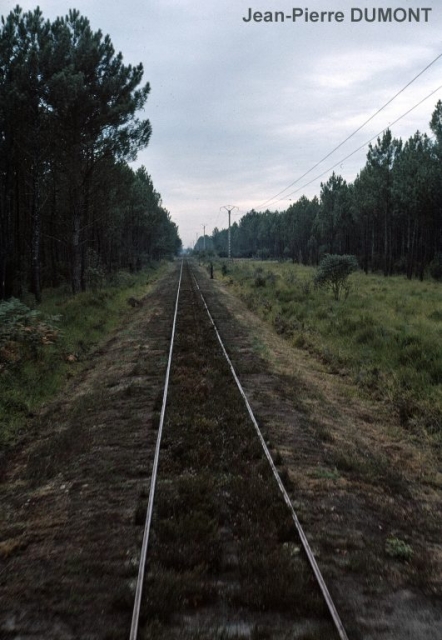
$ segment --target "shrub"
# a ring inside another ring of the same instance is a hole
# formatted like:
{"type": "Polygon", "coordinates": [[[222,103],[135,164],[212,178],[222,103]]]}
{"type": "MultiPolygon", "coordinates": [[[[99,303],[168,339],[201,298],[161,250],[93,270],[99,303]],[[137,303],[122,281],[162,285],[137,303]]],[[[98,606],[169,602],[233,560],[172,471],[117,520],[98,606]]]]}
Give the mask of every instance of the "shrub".
{"type": "Polygon", "coordinates": [[[356,257],[351,255],[339,255],[329,254],[324,257],[319,266],[314,281],[316,287],[331,289],[336,300],[338,300],[343,292],[347,298],[350,288],[348,280],[351,273],[358,270],[359,266],[356,257]]]}
{"type": "Polygon", "coordinates": [[[257,274],[255,277],[254,283],[255,287],[263,287],[266,285],[266,281],[265,277],[261,274],[257,274]]]}
{"type": "Polygon", "coordinates": [[[393,537],[386,540],[385,548],[387,555],[393,558],[405,561],[410,561],[413,555],[413,550],[411,546],[402,540],[396,537],[393,537]]]}
{"type": "Polygon", "coordinates": [[[89,267],[86,271],[86,278],[90,289],[95,292],[101,289],[105,286],[106,277],[103,269],[100,265],[96,267],[89,267]]]}
{"type": "Polygon", "coordinates": [[[54,325],[59,321],[60,316],[52,316],[42,320],[42,314],[36,310],[32,310],[17,299],[12,298],[6,301],[0,302],[0,361],[11,362],[19,361],[24,354],[33,358],[37,357],[41,346],[52,344],[57,339],[58,331],[54,325]]]}
{"type": "Polygon", "coordinates": [[[442,253],[438,253],[434,258],[429,267],[430,273],[433,278],[437,280],[442,280],[442,253]]]}

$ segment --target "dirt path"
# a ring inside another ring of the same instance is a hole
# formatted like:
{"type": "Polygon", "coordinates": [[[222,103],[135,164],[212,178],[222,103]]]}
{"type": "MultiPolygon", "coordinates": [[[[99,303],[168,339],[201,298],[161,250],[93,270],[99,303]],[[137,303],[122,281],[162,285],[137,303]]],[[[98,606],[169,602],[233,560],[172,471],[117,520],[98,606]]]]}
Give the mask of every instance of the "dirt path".
{"type": "Polygon", "coordinates": [[[136,509],[140,494],[148,489],[151,455],[155,440],[154,415],[163,385],[176,287],[176,271],[163,278],[152,293],[145,298],[143,306],[134,310],[129,322],[105,344],[92,360],[89,368],[70,384],[61,398],[43,411],[32,431],[32,437],[10,462],[0,490],[0,638],[35,638],[60,640],[78,638],[127,638],[133,599],[131,583],[136,575],[142,528],[136,521],[136,509]]]}
{"type": "MultiPolygon", "coordinates": [[[[164,377],[176,289],[176,272],[167,274],[129,321],[91,360],[90,367],[70,384],[61,398],[44,411],[32,427],[32,435],[10,461],[0,487],[0,638],[109,640],[128,637],[142,527],[137,507],[145,502],[156,431],[155,426],[164,377]]],[[[218,284],[203,277],[203,289],[238,372],[274,452],[281,455],[293,500],[352,640],[442,640],[442,505],[439,461],[429,449],[400,434],[382,407],[355,399],[346,380],[333,376],[307,355],[291,349],[218,284]],[[392,537],[411,546],[413,555],[403,560],[386,554],[386,541],[392,537]]]]}

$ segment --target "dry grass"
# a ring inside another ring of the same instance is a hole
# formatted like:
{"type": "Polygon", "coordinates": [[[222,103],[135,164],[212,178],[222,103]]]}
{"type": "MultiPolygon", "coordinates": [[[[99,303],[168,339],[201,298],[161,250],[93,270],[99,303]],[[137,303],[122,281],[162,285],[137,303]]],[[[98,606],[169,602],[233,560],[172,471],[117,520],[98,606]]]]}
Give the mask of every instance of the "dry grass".
{"type": "Polygon", "coordinates": [[[404,429],[389,397],[365,392],[343,366],[331,367],[326,358],[318,359],[316,352],[288,346],[286,339],[280,336],[232,294],[235,285],[219,280],[214,283],[223,303],[247,331],[247,347],[242,341],[241,356],[249,349],[267,364],[269,375],[285,382],[277,389],[256,387],[256,375],[243,378],[254,408],[267,430],[273,445],[281,454],[293,483],[296,509],[319,552],[326,575],[337,576],[343,571],[356,575],[377,598],[389,590],[413,586],[428,593],[442,593],[442,567],[440,546],[431,543],[441,525],[442,489],[440,469],[440,456],[433,436],[424,429],[404,429]],[[408,540],[414,551],[412,561],[404,563],[388,557],[385,551],[386,540],[393,537],[408,540]],[[274,406],[279,407],[277,415],[271,413],[272,397],[274,406]],[[314,515],[310,509],[311,500],[316,506],[314,515]],[[328,540],[341,540],[337,546],[328,540]],[[291,414],[284,403],[291,404],[291,414]]]}

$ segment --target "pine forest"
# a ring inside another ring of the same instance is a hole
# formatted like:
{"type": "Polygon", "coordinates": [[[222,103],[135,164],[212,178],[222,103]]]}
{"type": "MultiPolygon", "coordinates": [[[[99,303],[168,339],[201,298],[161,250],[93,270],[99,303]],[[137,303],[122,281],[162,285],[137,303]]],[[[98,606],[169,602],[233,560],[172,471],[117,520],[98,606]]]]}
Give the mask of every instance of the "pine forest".
{"type": "Polygon", "coordinates": [[[148,145],[151,135],[150,121],[139,117],[149,95],[149,83],[143,83],[143,66],[124,65],[122,53],[116,53],[109,37],[92,30],[88,19],[75,10],[53,21],[45,20],[40,9],[25,13],[18,7],[1,21],[0,31],[0,298],[19,297],[26,291],[31,291],[39,303],[44,289],[68,282],[74,294],[86,289],[90,280],[122,269],[139,270],[145,263],[174,255],[180,250],[181,244],[177,229],[144,167],[133,170],[128,163],[136,159],[137,152],[148,145]]]}
{"type": "MultiPolygon", "coordinates": [[[[427,272],[437,279],[442,278],[442,102],[438,101],[431,119],[430,126],[434,136],[418,132],[405,142],[392,136],[388,128],[374,145],[370,144],[365,165],[351,185],[335,172],[320,187],[320,196],[309,199],[303,195],[284,211],[250,211],[231,226],[231,251],[233,256],[286,259],[308,265],[317,265],[326,254],[348,254],[357,256],[360,267],[366,272],[380,272],[386,275],[403,274],[410,278],[423,278],[427,272]]],[[[228,231],[215,229],[207,245],[222,255],[227,255],[228,231]]],[[[196,249],[202,249],[204,240],[200,238],[196,249]]]]}

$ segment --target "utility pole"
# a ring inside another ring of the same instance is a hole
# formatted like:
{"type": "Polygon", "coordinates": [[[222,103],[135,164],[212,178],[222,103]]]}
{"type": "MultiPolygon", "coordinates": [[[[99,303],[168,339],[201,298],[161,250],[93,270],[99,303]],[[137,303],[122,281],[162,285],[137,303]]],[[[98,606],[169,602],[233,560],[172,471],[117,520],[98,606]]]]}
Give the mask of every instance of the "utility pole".
{"type": "Polygon", "coordinates": [[[207,225],[203,224],[202,227],[203,225],[204,234],[203,239],[204,237],[203,244],[203,248],[205,252],[206,248],[206,236],[205,229],[207,225]]]}
{"type": "Polygon", "coordinates": [[[227,211],[228,213],[228,218],[229,222],[228,227],[228,259],[231,260],[231,229],[230,231],[231,225],[231,214],[232,210],[237,209],[239,208],[236,206],[230,205],[226,205],[219,208],[221,209],[219,210],[223,209],[227,211]]]}

